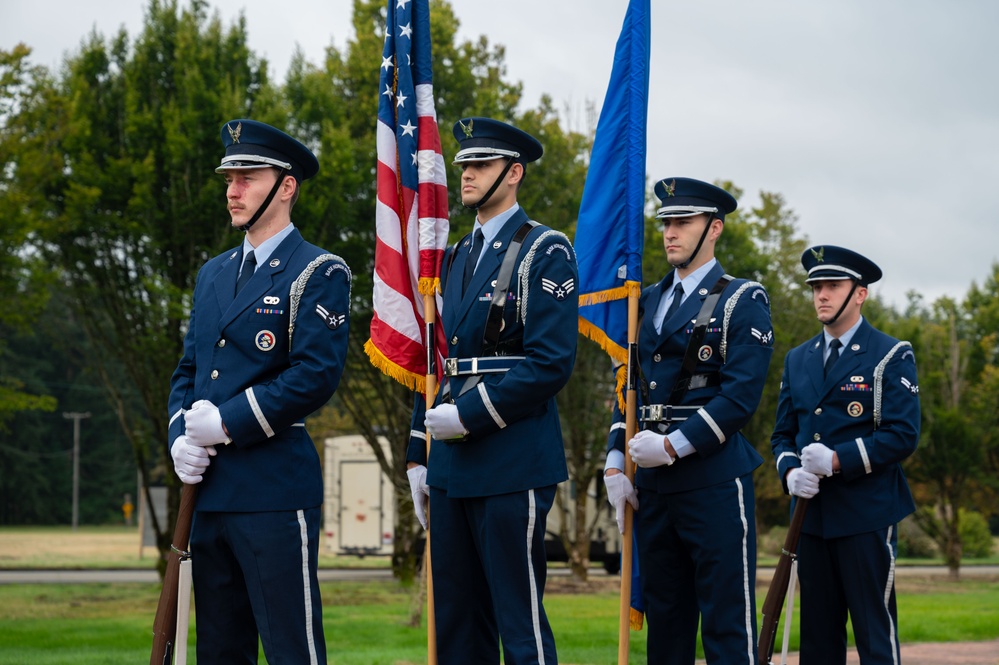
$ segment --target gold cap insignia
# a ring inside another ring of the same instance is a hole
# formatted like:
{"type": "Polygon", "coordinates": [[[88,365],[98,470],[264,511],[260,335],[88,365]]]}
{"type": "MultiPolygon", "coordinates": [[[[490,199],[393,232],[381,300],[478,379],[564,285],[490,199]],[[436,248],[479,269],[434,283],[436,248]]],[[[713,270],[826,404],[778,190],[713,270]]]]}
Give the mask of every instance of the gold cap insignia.
{"type": "Polygon", "coordinates": [[[464,134],[467,138],[472,138],[474,120],[472,118],[469,122],[467,126],[459,120],[458,122],[461,127],[464,134]]]}
{"type": "Polygon", "coordinates": [[[822,263],[824,260],[824,247],[820,247],[817,252],[814,248],[810,250],[813,256],[817,262],[822,263]]]}
{"type": "Polygon", "coordinates": [[[227,124],[227,128],[233,143],[239,143],[241,132],[241,123],[238,123],[235,129],[232,128],[231,125],[227,124]]]}
{"type": "Polygon", "coordinates": [[[664,183],[664,189],[666,193],[667,197],[671,197],[675,196],[675,188],[676,184],[675,179],[668,185],[664,183]]]}

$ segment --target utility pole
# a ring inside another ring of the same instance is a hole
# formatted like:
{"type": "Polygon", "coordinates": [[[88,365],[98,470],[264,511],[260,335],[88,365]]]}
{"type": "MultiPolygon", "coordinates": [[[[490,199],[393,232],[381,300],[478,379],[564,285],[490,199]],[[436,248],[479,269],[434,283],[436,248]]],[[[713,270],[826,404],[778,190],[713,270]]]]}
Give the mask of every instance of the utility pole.
{"type": "Polygon", "coordinates": [[[79,452],[80,430],[80,421],[91,416],[90,412],[63,412],[63,418],[74,420],[73,457],[73,477],[72,500],[72,528],[75,532],[78,528],[79,516],[79,452]]]}

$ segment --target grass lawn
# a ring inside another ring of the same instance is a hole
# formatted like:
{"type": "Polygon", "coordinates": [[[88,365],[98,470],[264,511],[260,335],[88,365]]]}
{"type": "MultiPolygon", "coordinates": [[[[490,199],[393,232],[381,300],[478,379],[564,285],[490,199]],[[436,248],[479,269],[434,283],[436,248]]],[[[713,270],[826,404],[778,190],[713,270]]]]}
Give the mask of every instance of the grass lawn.
{"type": "MultiPolygon", "coordinates": [[[[149,661],[153,619],[159,595],[158,584],[0,585],[0,665],[105,665],[144,663],[149,661]]],[[[392,581],[323,582],[324,624],[330,662],[339,665],[418,665],[426,662],[426,628],[407,626],[414,591],[392,581]]],[[[942,576],[915,577],[911,572],[896,577],[901,643],[980,641],[999,639],[999,576],[969,576],[955,583],[942,576]]],[[[67,527],[0,527],[0,568],[153,568],[157,552],[149,547],[140,550],[136,527],[80,527],[76,532],[67,527]]],[[[545,605],[556,636],[560,663],[576,665],[615,665],[617,660],[618,579],[601,575],[582,585],[562,576],[549,578],[545,605]]],[[[388,567],[387,559],[321,555],[320,567],[388,567]]],[[[645,631],[630,633],[630,663],[645,661],[645,631]]],[[[761,606],[769,580],[761,577],[756,600],[761,606]]],[[[188,663],[194,663],[194,627],[192,622],[188,663]]],[[[797,626],[792,625],[791,650],[798,649],[797,626]]],[[[998,563],[996,558],[973,563],[998,563]]],[[[932,566],[927,560],[909,562],[932,566]]]]}
{"type": "MultiPolygon", "coordinates": [[[[93,584],[85,585],[0,585],[0,665],[129,664],[148,661],[151,641],[151,627],[159,592],[157,585],[127,584],[93,584]]],[[[330,662],[342,665],[409,665],[426,662],[426,629],[406,626],[412,592],[393,581],[323,583],[324,621],[330,662]]],[[[979,641],[999,638],[999,578],[975,578],[955,583],[938,577],[897,580],[901,642],[979,641]]],[[[585,585],[551,579],[545,603],[557,638],[560,662],[581,665],[613,665],[616,661],[618,598],[614,580],[606,579],[585,585]]],[[[632,662],[644,662],[645,632],[631,633],[632,662]]],[[[791,649],[797,650],[797,631],[793,628],[791,649]]],[[[195,663],[193,647],[189,649],[189,662],[195,663]]]]}

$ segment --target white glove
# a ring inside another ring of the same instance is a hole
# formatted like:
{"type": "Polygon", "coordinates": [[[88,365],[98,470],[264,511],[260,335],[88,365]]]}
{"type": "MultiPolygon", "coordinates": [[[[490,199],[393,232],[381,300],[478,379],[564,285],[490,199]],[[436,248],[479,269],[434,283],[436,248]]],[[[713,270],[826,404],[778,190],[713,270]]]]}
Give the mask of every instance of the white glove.
{"type": "Polygon", "coordinates": [[[834,451],[830,448],[821,443],[813,443],[804,447],[800,457],[803,469],[819,476],[829,476],[833,475],[833,470],[832,466],[834,451]]]}
{"type": "Polygon", "coordinates": [[[427,468],[422,465],[418,465],[407,470],[407,475],[409,480],[416,516],[422,527],[426,530],[428,525],[426,516],[425,505],[429,496],[429,489],[426,483],[427,468]]]}
{"type": "Polygon", "coordinates": [[[210,464],[210,456],[215,456],[216,452],[213,446],[204,447],[192,445],[187,436],[181,435],[176,438],[171,448],[171,455],[174,461],[175,472],[184,484],[197,484],[203,480],[203,474],[210,464]]]}
{"type": "Polygon", "coordinates": [[[607,492],[608,501],[616,509],[616,519],[620,533],[624,534],[625,502],[630,503],[634,510],[638,510],[639,504],[637,494],[627,475],[623,473],[619,473],[612,475],[605,475],[604,482],[607,492]]]}
{"type": "Polygon", "coordinates": [[[453,404],[443,404],[426,411],[424,425],[434,438],[444,441],[445,440],[462,438],[469,433],[461,421],[457,407],[453,404]]]}
{"type": "Polygon", "coordinates": [[[819,493],[819,477],[805,469],[796,467],[790,470],[786,477],[788,489],[791,495],[797,496],[803,498],[811,498],[815,496],[819,493]]]}
{"type": "Polygon", "coordinates": [[[675,459],[665,450],[665,435],[648,430],[644,430],[637,433],[628,443],[629,452],[635,464],[640,467],[648,468],[674,464],[675,459]]]}
{"type": "Polygon", "coordinates": [[[191,444],[198,446],[207,446],[219,443],[227,443],[232,440],[225,434],[220,413],[218,407],[208,400],[199,400],[192,405],[191,409],[186,412],[185,417],[186,429],[185,433],[191,444]]]}

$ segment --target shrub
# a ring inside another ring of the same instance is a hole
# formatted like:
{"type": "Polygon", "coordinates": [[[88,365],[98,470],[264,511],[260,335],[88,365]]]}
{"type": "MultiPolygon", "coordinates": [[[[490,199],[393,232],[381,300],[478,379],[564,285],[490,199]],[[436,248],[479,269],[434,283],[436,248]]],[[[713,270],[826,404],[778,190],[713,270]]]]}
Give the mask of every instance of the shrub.
{"type": "Polygon", "coordinates": [[[968,558],[984,558],[992,555],[993,541],[986,519],[978,512],[961,508],[959,514],[959,534],[962,545],[963,557],[968,558]]]}
{"type": "Polygon", "coordinates": [[[898,556],[908,558],[931,558],[938,555],[937,544],[919,527],[914,518],[910,515],[899,524],[898,531],[898,556]]]}

